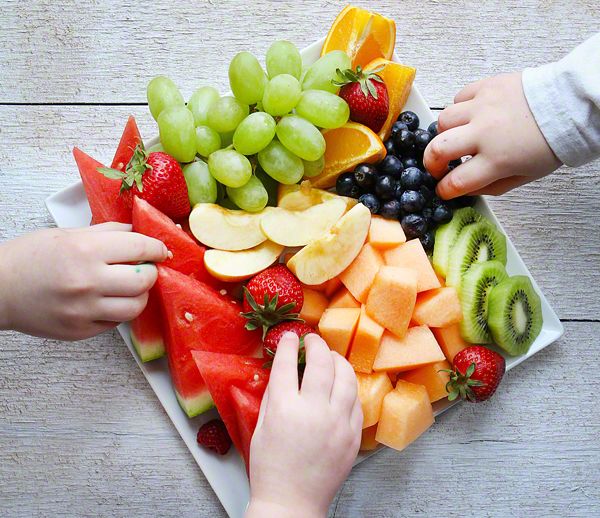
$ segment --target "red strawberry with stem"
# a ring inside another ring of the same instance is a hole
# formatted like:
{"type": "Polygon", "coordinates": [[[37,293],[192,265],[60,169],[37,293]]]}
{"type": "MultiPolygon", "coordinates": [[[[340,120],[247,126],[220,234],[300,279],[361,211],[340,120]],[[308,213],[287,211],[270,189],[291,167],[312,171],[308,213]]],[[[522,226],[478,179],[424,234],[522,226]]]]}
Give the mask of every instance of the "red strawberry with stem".
{"type": "Polygon", "coordinates": [[[99,172],[108,178],[121,180],[121,195],[126,197],[126,201],[131,204],[131,195],[139,196],[172,219],[177,220],[184,218],[189,214],[191,209],[188,194],[187,185],[180,164],[171,156],[162,152],[155,152],[147,153],[142,146],[137,145],[132,156],[124,171],[108,168],[98,168],[99,172]]]}
{"type": "Polygon", "coordinates": [[[446,370],[450,375],[450,380],[445,388],[449,394],[448,399],[452,401],[458,398],[465,399],[471,402],[481,402],[490,398],[495,392],[505,372],[505,359],[498,353],[481,345],[473,345],[459,352],[455,357],[453,363],[453,370],[446,370]]]}
{"type": "Polygon", "coordinates": [[[335,85],[341,87],[339,94],[348,104],[350,109],[350,120],[360,123],[368,127],[376,133],[380,131],[387,118],[389,111],[389,100],[387,88],[382,78],[376,74],[383,68],[378,68],[369,72],[364,72],[359,65],[355,71],[351,69],[343,70],[337,69],[338,80],[332,81],[335,85]]]}
{"type": "Polygon", "coordinates": [[[263,343],[263,357],[269,360],[265,365],[266,369],[270,367],[280,341],[284,334],[288,332],[294,333],[299,337],[300,345],[298,356],[298,362],[300,378],[302,378],[306,361],[306,356],[304,344],[304,336],[308,334],[317,332],[312,327],[303,322],[297,321],[286,321],[278,324],[270,328],[265,337],[263,343]]]}
{"type": "Polygon", "coordinates": [[[231,447],[232,441],[226,428],[224,423],[219,419],[214,419],[201,426],[197,434],[197,441],[199,445],[212,450],[221,455],[225,455],[231,447]]]}

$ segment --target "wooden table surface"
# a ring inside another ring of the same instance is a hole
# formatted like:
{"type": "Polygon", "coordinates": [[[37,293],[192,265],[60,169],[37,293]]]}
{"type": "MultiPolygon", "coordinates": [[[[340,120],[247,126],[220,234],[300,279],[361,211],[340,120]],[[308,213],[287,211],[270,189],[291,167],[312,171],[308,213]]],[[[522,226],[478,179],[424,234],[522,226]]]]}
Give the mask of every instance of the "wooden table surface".
{"type": "MultiPolygon", "coordinates": [[[[574,169],[562,169],[554,175],[490,202],[566,328],[564,338],[508,374],[495,399],[482,405],[460,405],[441,417],[435,427],[405,452],[384,451],[355,469],[335,500],[331,514],[338,517],[445,516],[600,516],[600,445],[599,376],[600,296],[600,163],[574,169]]],[[[76,144],[102,161],[110,160],[127,115],[135,114],[145,138],[157,133],[145,103],[145,85],[152,76],[165,73],[177,82],[186,97],[201,84],[213,84],[225,91],[228,59],[244,48],[262,57],[273,39],[289,39],[301,48],[323,35],[345,2],[317,0],[271,2],[213,1],[178,2],[38,1],[1,0],[0,17],[0,240],[53,225],[42,203],[45,197],[79,179],[70,149],[76,144]]],[[[118,335],[113,332],[79,343],[66,343],[3,332],[0,337],[0,515],[11,516],[224,516],[224,511],[118,335]]],[[[600,27],[600,7],[596,0],[553,1],[533,0],[444,2],[419,0],[361,2],[398,20],[397,53],[418,70],[417,81],[431,107],[444,107],[464,84],[475,79],[557,59],[600,27]]]]}

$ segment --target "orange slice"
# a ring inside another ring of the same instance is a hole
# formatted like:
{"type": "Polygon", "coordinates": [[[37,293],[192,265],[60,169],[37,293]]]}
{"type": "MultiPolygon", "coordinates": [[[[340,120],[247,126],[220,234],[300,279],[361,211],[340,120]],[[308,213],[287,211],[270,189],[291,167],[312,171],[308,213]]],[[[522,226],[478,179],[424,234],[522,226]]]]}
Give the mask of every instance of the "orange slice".
{"type": "Polygon", "coordinates": [[[391,59],[394,50],[396,33],[395,22],[391,19],[355,6],[348,6],[342,10],[333,23],[322,48],[321,56],[333,50],[343,50],[350,56],[353,69],[358,65],[363,67],[372,60],[378,58],[391,59]]]}
{"type": "Polygon", "coordinates": [[[386,140],[390,134],[392,125],[396,121],[406,102],[410,93],[416,72],[414,68],[397,63],[381,58],[377,58],[366,65],[365,70],[374,70],[381,67],[382,69],[377,73],[383,80],[387,88],[389,100],[389,111],[387,119],[379,132],[379,136],[382,140],[386,140]]]}
{"type": "Polygon", "coordinates": [[[358,123],[350,122],[339,128],[322,131],[326,142],[325,163],[323,172],[319,175],[309,179],[312,185],[319,188],[329,188],[334,186],[337,178],[342,173],[350,170],[360,163],[376,163],[385,157],[386,153],[385,146],[377,134],[367,127],[358,123]]]}

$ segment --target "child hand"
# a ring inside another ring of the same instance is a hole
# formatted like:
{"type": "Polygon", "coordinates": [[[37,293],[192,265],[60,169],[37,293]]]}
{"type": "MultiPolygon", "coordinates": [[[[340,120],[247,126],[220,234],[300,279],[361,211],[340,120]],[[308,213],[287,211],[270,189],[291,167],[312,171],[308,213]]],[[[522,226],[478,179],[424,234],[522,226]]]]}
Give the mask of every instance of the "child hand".
{"type": "Polygon", "coordinates": [[[263,400],[257,427],[251,443],[250,468],[251,499],[247,517],[325,517],[332,499],[350,471],[359,449],[363,416],[357,393],[356,377],[350,364],[340,355],[330,350],[321,338],[313,334],[305,336],[306,366],[300,391],[298,387],[297,363],[299,344],[297,336],[287,332],[280,342],[274,360],[269,384],[263,400]]]}
{"type": "Polygon", "coordinates": [[[12,240],[0,245],[0,328],[11,329],[33,335],[66,340],[84,339],[113,327],[119,322],[128,321],[136,317],[146,305],[148,294],[157,277],[156,266],[149,264],[127,264],[123,263],[160,262],[167,258],[167,249],[163,243],[155,239],[131,232],[130,225],[107,223],[83,229],[47,229],[12,240]]]}
{"type": "Polygon", "coordinates": [[[435,178],[442,178],[437,187],[437,193],[441,198],[449,199],[466,194],[487,194],[498,195],[551,173],[561,165],[544,138],[529,108],[523,90],[520,73],[511,73],[478,81],[467,86],[457,94],[453,104],[441,112],[438,121],[438,135],[430,143],[424,152],[424,165],[435,178]],[[450,161],[467,155],[472,155],[471,159],[458,166],[446,175],[450,161]]]}

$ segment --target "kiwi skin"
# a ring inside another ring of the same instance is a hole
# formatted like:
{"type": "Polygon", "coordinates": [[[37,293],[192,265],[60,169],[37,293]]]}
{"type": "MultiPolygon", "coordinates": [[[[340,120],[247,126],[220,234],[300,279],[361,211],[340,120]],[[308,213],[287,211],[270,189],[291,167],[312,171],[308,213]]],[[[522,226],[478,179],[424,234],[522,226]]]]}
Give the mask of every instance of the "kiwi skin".
{"type": "Polygon", "coordinates": [[[491,343],[492,339],[488,325],[488,304],[489,294],[494,287],[508,278],[504,265],[499,261],[494,260],[473,264],[463,276],[460,288],[460,298],[463,316],[460,326],[461,335],[468,343],[483,344],[491,343]]]}
{"type": "Polygon", "coordinates": [[[539,334],[543,324],[541,301],[533,286],[529,277],[525,276],[514,276],[504,280],[490,291],[488,303],[488,324],[493,341],[511,356],[518,356],[526,353],[539,334]]]}

